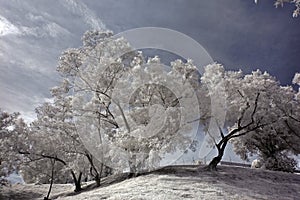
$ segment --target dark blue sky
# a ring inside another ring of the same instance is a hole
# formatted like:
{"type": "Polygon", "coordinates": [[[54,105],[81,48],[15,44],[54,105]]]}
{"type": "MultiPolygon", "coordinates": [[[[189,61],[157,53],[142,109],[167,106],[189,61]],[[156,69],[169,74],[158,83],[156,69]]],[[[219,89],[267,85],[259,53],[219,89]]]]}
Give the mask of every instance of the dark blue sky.
{"type": "Polygon", "coordinates": [[[33,116],[35,107],[49,97],[49,88],[57,84],[58,77],[55,71],[58,57],[63,50],[70,47],[78,47],[81,43],[80,38],[87,29],[110,29],[116,33],[133,28],[154,26],[167,28],[179,31],[191,37],[197,41],[205,48],[215,61],[223,64],[226,69],[241,69],[246,72],[257,69],[266,70],[277,77],[284,84],[290,84],[295,72],[300,70],[300,17],[292,18],[293,5],[286,4],[284,8],[274,8],[272,0],[259,1],[257,5],[251,0],[228,0],[224,1],[216,0],[201,1],[196,0],[97,0],[76,1],[72,0],[58,0],[54,2],[50,0],[0,0],[0,106],[9,111],[20,111],[28,117],[33,116]]]}
{"type": "Polygon", "coordinates": [[[93,0],[89,0],[85,3],[96,12],[101,18],[108,28],[118,32],[124,31],[128,29],[146,26],[163,27],[173,29],[182,32],[195,39],[207,50],[214,60],[223,64],[228,69],[242,69],[248,72],[258,68],[262,70],[266,70],[277,77],[284,84],[290,84],[295,71],[300,70],[300,18],[292,18],[293,5],[286,4],[284,8],[274,8],[272,1],[260,1],[257,5],[251,0],[229,0],[225,3],[216,0],[206,1],[190,1],[178,0],[150,1],[128,0],[124,1],[120,0],[109,3],[95,4],[93,0]]]}

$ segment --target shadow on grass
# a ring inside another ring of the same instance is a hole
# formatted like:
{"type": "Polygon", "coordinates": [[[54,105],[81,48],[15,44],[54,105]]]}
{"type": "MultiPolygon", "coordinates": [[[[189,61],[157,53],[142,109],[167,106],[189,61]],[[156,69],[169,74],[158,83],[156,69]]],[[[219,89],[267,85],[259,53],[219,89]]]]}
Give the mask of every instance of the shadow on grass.
{"type": "Polygon", "coordinates": [[[43,199],[44,194],[37,192],[32,191],[16,190],[13,188],[9,186],[5,186],[5,188],[0,188],[0,200],[31,200],[37,198],[43,199]]]}

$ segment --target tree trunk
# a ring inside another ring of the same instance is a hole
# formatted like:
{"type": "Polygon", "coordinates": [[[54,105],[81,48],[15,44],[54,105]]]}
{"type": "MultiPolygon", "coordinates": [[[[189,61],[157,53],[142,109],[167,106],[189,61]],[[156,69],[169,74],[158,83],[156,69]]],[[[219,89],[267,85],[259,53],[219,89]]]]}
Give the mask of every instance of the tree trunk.
{"type": "Polygon", "coordinates": [[[129,167],[129,171],[130,169],[128,176],[128,178],[136,177],[137,176],[137,172],[136,159],[136,155],[132,155],[130,160],[128,161],[129,167]]]}
{"type": "Polygon", "coordinates": [[[101,164],[100,174],[97,170],[96,166],[94,164],[92,155],[88,153],[86,153],[86,156],[91,166],[90,168],[90,172],[91,176],[93,176],[96,183],[96,186],[99,187],[101,183],[101,179],[102,171],[104,165],[102,161],[101,164]]]}
{"type": "Polygon", "coordinates": [[[75,171],[71,171],[71,172],[75,186],[75,188],[74,192],[78,192],[82,190],[81,186],[81,182],[82,172],[79,173],[78,180],[77,178],[74,172],[75,171]]]}
{"type": "Polygon", "coordinates": [[[206,168],[207,170],[212,171],[216,171],[217,170],[217,166],[220,162],[222,160],[222,156],[221,156],[217,155],[219,156],[214,157],[211,162],[210,162],[206,168]]]}
{"type": "Polygon", "coordinates": [[[44,197],[44,200],[51,200],[49,199],[53,184],[54,174],[54,170],[55,160],[51,160],[52,167],[51,172],[51,179],[49,189],[46,197],[44,197]]]}
{"type": "Polygon", "coordinates": [[[96,186],[99,187],[101,184],[101,177],[103,169],[103,163],[101,163],[100,171],[99,174],[97,170],[96,172],[95,181],[96,182],[96,186]]]}
{"type": "Polygon", "coordinates": [[[217,146],[216,144],[218,151],[218,155],[212,159],[212,161],[204,168],[210,171],[215,171],[217,170],[217,166],[221,161],[224,154],[225,148],[228,142],[228,140],[224,140],[223,142],[218,144],[217,146]]]}
{"type": "Polygon", "coordinates": [[[94,178],[96,183],[96,187],[99,187],[101,183],[101,179],[99,175],[100,174],[96,174],[95,178],[94,178]]]}
{"type": "Polygon", "coordinates": [[[101,165],[99,174],[97,171],[95,178],[96,186],[99,187],[101,183],[101,174],[102,176],[103,166],[104,166],[102,162],[101,165]]]}

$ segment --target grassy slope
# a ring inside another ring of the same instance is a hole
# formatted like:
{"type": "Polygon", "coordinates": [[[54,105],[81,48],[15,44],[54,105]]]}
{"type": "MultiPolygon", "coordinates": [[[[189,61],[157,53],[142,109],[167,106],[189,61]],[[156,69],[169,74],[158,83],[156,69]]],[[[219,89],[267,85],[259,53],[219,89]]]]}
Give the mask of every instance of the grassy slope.
{"type": "MultiPolygon", "coordinates": [[[[59,197],[54,195],[55,198],[68,200],[97,199],[150,199],[211,199],[271,199],[273,200],[296,199],[300,197],[300,175],[280,172],[275,172],[263,170],[228,166],[220,166],[218,172],[208,172],[201,170],[197,170],[193,167],[181,167],[166,167],[155,172],[142,175],[135,178],[124,180],[124,176],[119,178],[119,180],[112,184],[107,184],[103,187],[94,189],[75,195],[71,191],[70,185],[64,187],[65,192],[63,194],[63,188],[59,191],[54,191],[56,194],[60,193],[59,197]]],[[[31,186],[32,188],[27,188],[27,192],[39,191],[33,188],[43,186],[31,186]]],[[[109,179],[105,181],[108,183],[114,179],[109,179]]],[[[20,194],[20,188],[17,188],[20,194]]],[[[24,186],[24,193],[26,186],[24,186]]]]}

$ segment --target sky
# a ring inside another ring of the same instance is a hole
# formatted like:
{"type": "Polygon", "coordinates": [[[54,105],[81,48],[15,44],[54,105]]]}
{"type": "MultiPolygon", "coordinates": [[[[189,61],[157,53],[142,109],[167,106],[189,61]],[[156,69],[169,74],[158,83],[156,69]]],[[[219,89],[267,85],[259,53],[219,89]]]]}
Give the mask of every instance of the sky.
{"type": "Polygon", "coordinates": [[[58,58],[65,49],[81,46],[81,36],[85,31],[94,29],[111,30],[116,33],[139,27],[160,27],[167,28],[181,32],[194,39],[204,47],[214,60],[224,65],[226,69],[241,69],[247,73],[257,69],[266,70],[278,78],[283,85],[290,84],[295,72],[300,70],[300,17],[292,18],[293,5],[286,5],[282,8],[274,8],[272,0],[259,1],[257,5],[251,0],[229,0],[223,1],[213,0],[205,1],[191,0],[187,1],[183,0],[91,0],[80,1],[70,0],[59,0],[55,1],[47,0],[0,0],[0,107],[4,110],[11,112],[21,112],[25,119],[30,120],[34,117],[34,108],[50,98],[49,89],[58,84],[59,76],[56,70],[58,58]]]}

